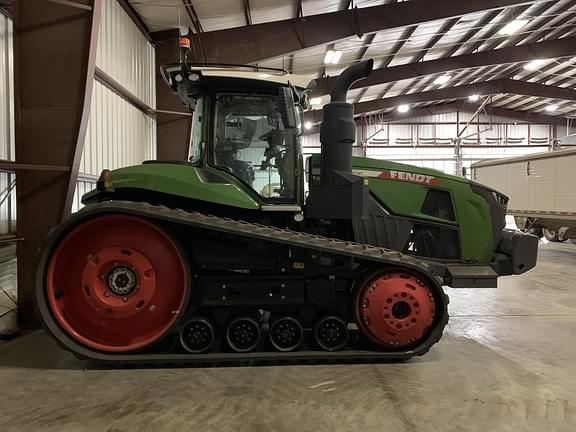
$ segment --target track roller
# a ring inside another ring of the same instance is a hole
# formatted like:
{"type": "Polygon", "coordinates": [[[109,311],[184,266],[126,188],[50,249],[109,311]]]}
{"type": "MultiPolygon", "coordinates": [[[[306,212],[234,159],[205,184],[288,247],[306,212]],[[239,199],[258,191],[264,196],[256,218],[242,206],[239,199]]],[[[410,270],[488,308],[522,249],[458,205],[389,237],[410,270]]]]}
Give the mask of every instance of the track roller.
{"type": "Polygon", "coordinates": [[[292,351],[298,348],[303,341],[304,333],[302,326],[298,320],[292,317],[285,316],[274,320],[270,326],[269,333],[270,342],[275,349],[282,352],[292,351]]]}
{"type": "Polygon", "coordinates": [[[314,335],[316,342],[323,350],[330,351],[337,351],[343,349],[347,345],[349,338],[349,331],[346,323],[341,319],[335,316],[326,316],[319,321],[315,326],[314,331],[314,335]]]}
{"type": "Polygon", "coordinates": [[[205,318],[195,318],[188,321],[182,328],[179,335],[180,341],[185,350],[191,353],[195,353],[196,354],[208,351],[212,346],[215,340],[215,331],[211,322],[205,318]]]}
{"type": "Polygon", "coordinates": [[[226,338],[230,348],[237,352],[249,352],[254,350],[259,344],[261,337],[261,332],[260,327],[257,321],[250,317],[243,316],[234,319],[228,324],[226,332],[226,338]]]}
{"type": "Polygon", "coordinates": [[[404,348],[419,343],[427,336],[433,325],[436,312],[435,300],[429,285],[415,274],[398,271],[387,271],[376,275],[366,281],[357,292],[355,304],[356,320],[359,328],[363,335],[378,345],[390,348],[404,348]]]}

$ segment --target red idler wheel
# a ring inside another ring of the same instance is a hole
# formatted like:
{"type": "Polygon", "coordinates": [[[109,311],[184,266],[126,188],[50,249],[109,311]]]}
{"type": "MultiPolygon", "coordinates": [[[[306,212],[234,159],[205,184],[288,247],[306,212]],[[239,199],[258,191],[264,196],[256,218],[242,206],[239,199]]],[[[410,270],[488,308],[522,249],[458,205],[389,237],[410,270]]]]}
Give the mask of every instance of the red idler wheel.
{"type": "Polygon", "coordinates": [[[188,277],[186,264],[178,248],[169,236],[156,225],[138,217],[119,214],[110,214],[96,217],[86,221],[69,232],[55,249],[49,259],[46,276],[46,293],[51,312],[62,329],[77,342],[96,350],[108,352],[126,352],[144,348],[156,342],[172,328],[184,306],[188,295],[188,277]]]}
{"type": "Polygon", "coordinates": [[[426,336],[433,324],[436,309],[433,295],[429,286],[414,274],[400,271],[390,271],[380,273],[368,279],[357,291],[355,302],[355,313],[358,326],[362,333],[373,342],[383,347],[402,348],[416,344],[426,336]]]}

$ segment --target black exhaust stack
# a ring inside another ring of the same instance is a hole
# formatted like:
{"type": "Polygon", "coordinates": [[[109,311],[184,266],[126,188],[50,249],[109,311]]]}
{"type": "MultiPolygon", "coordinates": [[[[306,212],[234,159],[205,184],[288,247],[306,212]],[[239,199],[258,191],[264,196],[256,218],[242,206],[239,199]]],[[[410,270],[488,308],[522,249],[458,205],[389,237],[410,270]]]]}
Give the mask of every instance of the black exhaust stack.
{"type": "Polygon", "coordinates": [[[356,136],[356,127],[353,114],[353,105],[346,102],[347,92],[353,83],[370,75],[373,67],[373,60],[368,60],[349,67],[337,78],[332,90],[330,103],[323,107],[323,120],[320,132],[320,138],[322,151],[321,158],[320,184],[311,184],[309,197],[307,203],[307,215],[312,218],[333,219],[349,219],[366,216],[368,212],[369,193],[363,178],[352,175],[352,149],[356,136]]]}

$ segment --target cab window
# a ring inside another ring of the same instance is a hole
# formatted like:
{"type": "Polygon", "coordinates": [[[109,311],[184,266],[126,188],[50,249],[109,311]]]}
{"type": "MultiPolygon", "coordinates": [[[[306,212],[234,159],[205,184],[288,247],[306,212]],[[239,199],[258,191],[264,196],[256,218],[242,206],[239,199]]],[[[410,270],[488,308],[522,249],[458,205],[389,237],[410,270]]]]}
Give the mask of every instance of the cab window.
{"type": "Polygon", "coordinates": [[[279,110],[279,98],[273,95],[235,94],[217,94],[215,102],[215,125],[213,154],[216,165],[226,170],[251,187],[264,199],[292,200],[294,196],[294,188],[295,154],[292,134],[288,134],[282,122],[279,110]]]}

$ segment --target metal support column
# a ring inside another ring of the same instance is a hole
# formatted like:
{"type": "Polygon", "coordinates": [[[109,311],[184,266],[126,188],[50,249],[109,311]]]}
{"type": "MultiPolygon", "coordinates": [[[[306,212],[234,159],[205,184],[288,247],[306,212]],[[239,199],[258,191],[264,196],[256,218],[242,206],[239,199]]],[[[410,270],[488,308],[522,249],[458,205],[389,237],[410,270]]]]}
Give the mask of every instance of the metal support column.
{"type": "Polygon", "coordinates": [[[42,0],[15,1],[14,8],[15,46],[16,142],[17,236],[24,239],[18,243],[18,315],[20,327],[31,327],[37,324],[34,314],[33,300],[35,260],[40,246],[50,229],[59,223],[69,211],[74,193],[89,115],[95,68],[97,37],[100,22],[101,0],[78,0],[62,2],[42,0]],[[63,170],[45,169],[55,166],[63,170]]]}

